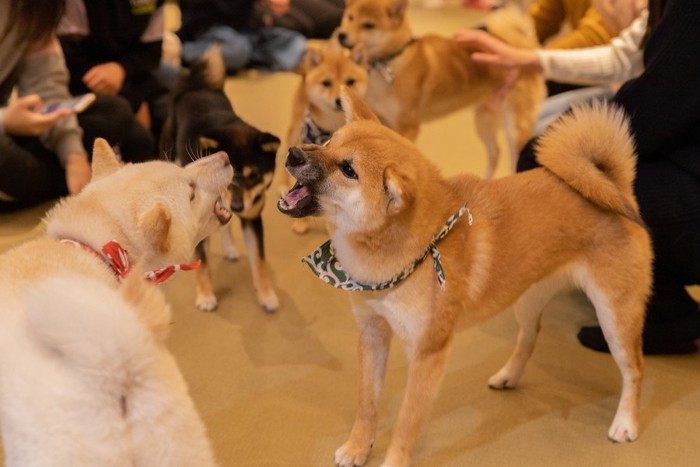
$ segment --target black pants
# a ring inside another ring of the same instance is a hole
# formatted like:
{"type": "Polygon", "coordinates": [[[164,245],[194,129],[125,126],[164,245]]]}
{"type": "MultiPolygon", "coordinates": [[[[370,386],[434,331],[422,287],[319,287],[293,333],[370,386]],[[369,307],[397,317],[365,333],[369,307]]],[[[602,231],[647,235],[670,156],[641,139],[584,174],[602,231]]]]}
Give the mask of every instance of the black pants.
{"type": "Polygon", "coordinates": [[[285,15],[279,16],[272,16],[273,25],[296,31],[301,33],[308,38],[326,39],[330,37],[335,29],[339,26],[341,21],[345,4],[343,0],[291,0],[289,10],[285,15]]]}
{"type": "MultiPolygon", "coordinates": [[[[37,137],[14,137],[0,134],[0,191],[12,198],[12,202],[0,201],[0,209],[5,210],[26,207],[66,195],[67,189],[64,170],[55,154],[44,147],[37,137]]],[[[112,145],[118,147],[123,160],[129,162],[139,162],[153,158],[157,155],[155,142],[151,134],[135,120],[128,103],[123,98],[99,95],[95,102],[78,117],[79,122],[84,131],[83,144],[90,155],[95,138],[102,137],[112,145]]]]}
{"type": "MultiPolygon", "coordinates": [[[[642,217],[649,228],[655,257],[653,271],[653,293],[647,308],[647,327],[669,327],[668,331],[679,341],[700,338],[698,305],[688,294],[684,286],[700,284],[700,177],[670,159],[638,160],[634,189],[642,217]]],[[[517,167],[518,172],[538,167],[533,149],[536,139],[532,139],[521,152],[517,167]]],[[[700,148],[696,148],[698,154],[685,154],[686,157],[700,157],[700,148]]],[[[692,147],[684,150],[693,152],[692,147]]]]}

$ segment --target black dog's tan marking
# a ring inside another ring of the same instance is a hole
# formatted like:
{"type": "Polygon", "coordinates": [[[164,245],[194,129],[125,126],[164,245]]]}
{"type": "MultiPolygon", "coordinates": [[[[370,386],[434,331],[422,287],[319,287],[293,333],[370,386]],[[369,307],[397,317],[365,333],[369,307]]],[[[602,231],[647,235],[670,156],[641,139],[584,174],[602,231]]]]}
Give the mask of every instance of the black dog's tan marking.
{"type": "MultiPolygon", "coordinates": [[[[268,276],[264,255],[263,225],[261,215],[265,200],[265,194],[273,179],[276,154],[280,144],[280,138],[249,125],[237,115],[223,90],[225,71],[218,47],[212,47],[204,57],[193,64],[188,74],[182,76],[173,94],[173,109],[164,126],[160,149],[175,161],[184,164],[197,157],[210,152],[222,150],[228,154],[235,172],[227,196],[227,203],[232,211],[240,217],[258,301],[266,311],[274,311],[278,306],[278,300],[268,276]]],[[[204,241],[196,250],[202,264],[197,274],[196,305],[200,310],[211,311],[218,306],[212,282],[211,270],[208,266],[204,241]]],[[[238,259],[239,255],[232,238],[230,228],[222,229],[222,243],[224,256],[230,260],[238,259]]]]}

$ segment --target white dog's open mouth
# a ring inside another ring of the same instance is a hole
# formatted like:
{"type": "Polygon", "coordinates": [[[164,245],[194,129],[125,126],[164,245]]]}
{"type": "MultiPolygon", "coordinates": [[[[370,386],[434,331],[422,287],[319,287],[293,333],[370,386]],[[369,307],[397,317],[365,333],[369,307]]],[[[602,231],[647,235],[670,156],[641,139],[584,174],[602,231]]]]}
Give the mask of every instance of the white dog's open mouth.
{"type": "Polygon", "coordinates": [[[230,220],[232,216],[231,212],[224,206],[223,201],[220,196],[215,203],[213,212],[216,217],[222,226],[223,225],[227,224],[230,220]]]}

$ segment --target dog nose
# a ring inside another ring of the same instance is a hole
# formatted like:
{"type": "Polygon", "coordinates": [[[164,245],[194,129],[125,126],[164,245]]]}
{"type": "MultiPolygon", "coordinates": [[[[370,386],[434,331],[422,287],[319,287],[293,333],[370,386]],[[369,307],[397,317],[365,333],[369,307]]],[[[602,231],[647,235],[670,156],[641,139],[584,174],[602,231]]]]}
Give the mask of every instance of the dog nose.
{"type": "Polygon", "coordinates": [[[347,39],[347,34],[343,32],[339,32],[337,36],[339,43],[345,47],[347,47],[346,43],[347,39]]]}
{"type": "Polygon", "coordinates": [[[340,98],[339,97],[335,99],[335,105],[336,109],[341,110],[342,110],[342,103],[340,98]]]}
{"type": "Polygon", "coordinates": [[[285,166],[290,167],[296,167],[302,165],[306,162],[306,158],[303,151],[297,147],[291,147],[288,152],[285,166]]]}

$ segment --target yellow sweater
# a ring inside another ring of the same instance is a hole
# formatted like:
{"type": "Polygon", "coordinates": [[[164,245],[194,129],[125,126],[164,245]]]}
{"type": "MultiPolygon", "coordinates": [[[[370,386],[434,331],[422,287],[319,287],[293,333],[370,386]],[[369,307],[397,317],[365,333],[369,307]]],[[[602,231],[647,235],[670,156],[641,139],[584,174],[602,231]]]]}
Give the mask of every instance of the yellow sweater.
{"type": "Polygon", "coordinates": [[[534,21],[539,41],[547,49],[567,49],[588,47],[607,44],[613,38],[608,30],[604,27],[601,16],[591,5],[590,0],[536,0],[529,6],[529,12],[534,21]],[[565,25],[569,27],[565,33],[559,34],[565,25]]]}

